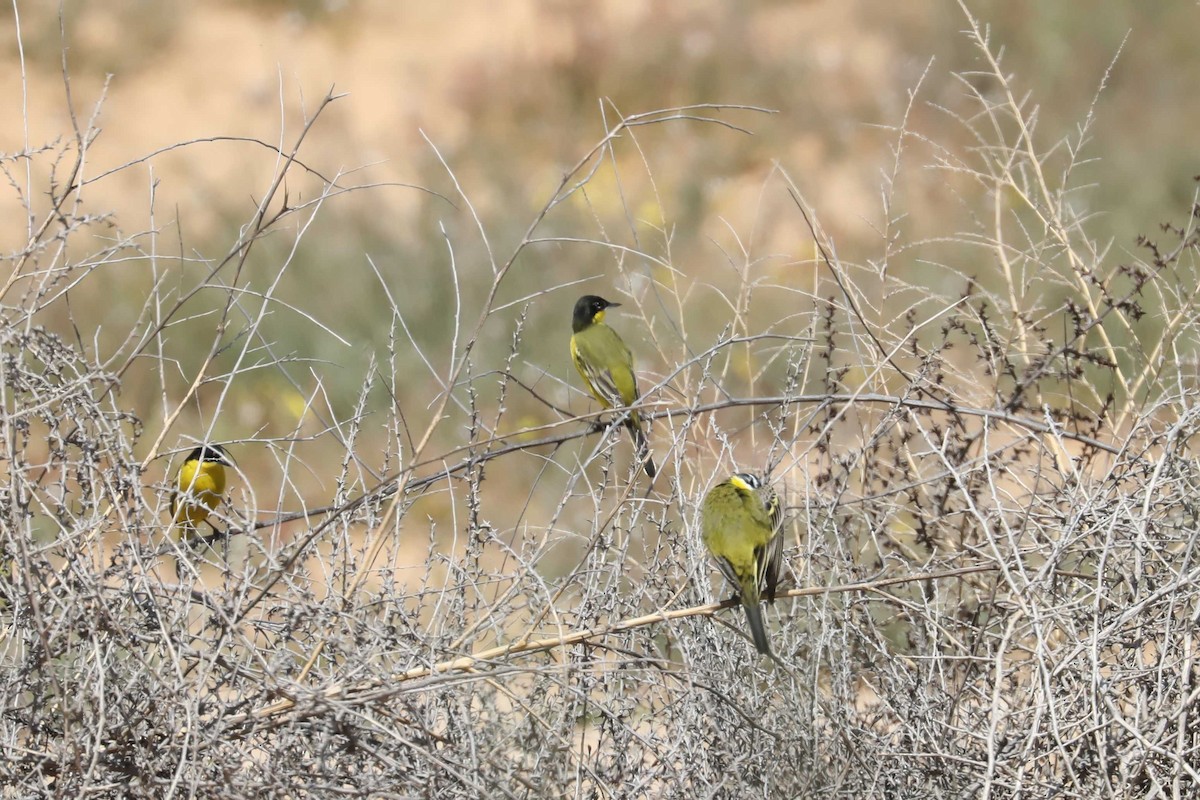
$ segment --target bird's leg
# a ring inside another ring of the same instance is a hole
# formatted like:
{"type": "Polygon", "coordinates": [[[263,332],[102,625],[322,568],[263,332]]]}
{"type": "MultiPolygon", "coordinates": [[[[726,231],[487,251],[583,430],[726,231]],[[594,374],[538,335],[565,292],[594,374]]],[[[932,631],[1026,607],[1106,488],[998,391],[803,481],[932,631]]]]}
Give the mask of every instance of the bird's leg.
{"type": "Polygon", "coordinates": [[[219,539],[228,539],[230,535],[230,530],[219,528],[209,520],[205,520],[206,524],[212,529],[212,533],[204,536],[197,536],[195,540],[197,542],[210,545],[219,539]]]}

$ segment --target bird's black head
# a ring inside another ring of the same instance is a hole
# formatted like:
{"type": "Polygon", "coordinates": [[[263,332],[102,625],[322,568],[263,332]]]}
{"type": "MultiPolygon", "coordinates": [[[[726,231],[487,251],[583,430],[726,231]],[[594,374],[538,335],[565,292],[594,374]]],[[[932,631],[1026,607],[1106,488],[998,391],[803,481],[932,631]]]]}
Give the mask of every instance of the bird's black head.
{"type": "Polygon", "coordinates": [[[761,488],[763,484],[761,480],[758,476],[751,473],[736,473],[730,477],[729,483],[741,492],[748,494],[761,488]]]}
{"type": "Polygon", "coordinates": [[[227,452],[224,447],[218,444],[207,444],[196,448],[188,454],[186,461],[209,462],[214,462],[226,465],[232,466],[232,462],[227,452]]]}
{"type": "Polygon", "coordinates": [[[573,313],[572,324],[573,332],[578,332],[593,324],[603,322],[605,310],[611,307],[618,307],[620,303],[613,303],[595,295],[585,295],[576,302],[573,313]]]}

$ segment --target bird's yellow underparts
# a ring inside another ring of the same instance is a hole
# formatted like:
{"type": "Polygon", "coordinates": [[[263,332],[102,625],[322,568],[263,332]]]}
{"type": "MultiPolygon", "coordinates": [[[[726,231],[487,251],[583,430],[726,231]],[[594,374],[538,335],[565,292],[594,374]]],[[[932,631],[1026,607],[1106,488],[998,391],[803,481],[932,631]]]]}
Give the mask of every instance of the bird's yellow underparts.
{"type": "Polygon", "coordinates": [[[171,535],[177,541],[195,542],[200,539],[199,526],[205,522],[217,533],[208,516],[223,502],[226,483],[225,467],[233,465],[228,453],[221,445],[209,444],[194,449],[186,458],[177,475],[170,499],[171,535]]]}

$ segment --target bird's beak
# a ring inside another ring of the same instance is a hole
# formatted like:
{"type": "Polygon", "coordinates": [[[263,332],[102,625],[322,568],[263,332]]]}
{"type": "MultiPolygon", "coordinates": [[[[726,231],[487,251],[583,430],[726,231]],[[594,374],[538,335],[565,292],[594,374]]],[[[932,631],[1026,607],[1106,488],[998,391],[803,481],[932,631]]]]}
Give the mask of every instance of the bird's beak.
{"type": "Polygon", "coordinates": [[[619,307],[622,304],[618,303],[609,302],[607,306],[607,308],[619,307]]]}

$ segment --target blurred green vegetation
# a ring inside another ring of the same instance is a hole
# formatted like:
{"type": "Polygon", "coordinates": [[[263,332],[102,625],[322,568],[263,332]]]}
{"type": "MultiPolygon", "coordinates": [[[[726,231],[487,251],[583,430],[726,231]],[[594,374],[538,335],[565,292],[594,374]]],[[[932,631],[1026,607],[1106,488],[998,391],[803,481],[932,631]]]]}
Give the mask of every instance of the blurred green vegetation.
{"type": "MultiPolygon", "coordinates": [[[[652,3],[644,9],[569,0],[530,4],[535,21],[557,45],[526,53],[482,38],[424,66],[449,78],[421,126],[455,174],[486,229],[491,256],[445,168],[411,126],[399,130],[384,156],[405,181],[440,193],[451,201],[409,189],[369,189],[329,199],[296,247],[296,228],[285,228],[254,244],[243,281],[247,316],[255,313],[254,293],[269,291],[278,300],[259,328],[250,363],[283,360],[276,368],[239,374],[229,400],[244,416],[220,421],[219,438],[291,435],[299,399],[318,391],[333,419],[350,415],[372,358],[388,372],[388,339],[397,335],[393,367],[402,378],[397,399],[378,386],[369,407],[426,403],[438,384],[394,325],[388,299],[367,259],[373,261],[419,347],[444,370],[460,291],[463,325],[473,325],[490,284],[493,262],[503,265],[559,181],[620,114],[715,101],[757,105],[780,113],[697,111],[753,131],[750,136],[716,125],[680,120],[627,132],[598,166],[590,185],[552,210],[535,234],[607,241],[651,257],[583,243],[537,244],[524,249],[498,297],[510,307],[490,320],[473,357],[476,374],[502,365],[525,297],[532,296],[515,371],[551,399],[585,411],[566,358],[567,316],[573,298],[585,291],[641,299],[644,321],[630,302],[615,322],[638,356],[645,383],[653,383],[731,323],[727,301],[747,279],[762,284],[752,303],[755,330],[804,335],[791,321],[818,296],[834,294],[776,166],[794,179],[835,243],[839,260],[869,273],[882,267],[915,287],[910,294],[873,298],[878,320],[921,304],[921,286],[935,285],[946,294],[966,293],[969,275],[987,292],[1000,289],[994,255],[962,234],[993,235],[988,196],[999,189],[965,175],[962,167],[988,173],[1000,156],[979,135],[1019,147],[1018,128],[1001,109],[994,121],[980,114],[975,92],[1000,105],[1000,87],[964,30],[968,23],[954,3],[652,3]],[[895,184],[891,184],[899,126],[915,90],[895,184]],[[686,299],[683,320],[671,292],[686,299]]],[[[1033,134],[1051,190],[1068,193],[1091,238],[1113,244],[1109,259],[1131,260],[1135,235],[1176,216],[1192,197],[1198,107],[1189,99],[1200,65],[1194,42],[1195,3],[1111,2],[1100,12],[1084,6],[993,0],[968,4],[1002,48],[1016,97],[1037,116],[1033,134]],[[1078,127],[1095,116],[1080,142],[1078,127]]],[[[64,7],[69,69],[85,82],[112,71],[125,86],[145,75],[169,76],[189,31],[184,5],[125,0],[100,6],[70,2],[64,7]]],[[[99,332],[98,346],[116,349],[143,309],[155,277],[141,264],[120,260],[74,291],[72,324],[99,332]]],[[[183,233],[176,252],[215,263],[234,240],[261,185],[221,182],[175,210],[183,233]]],[[[298,12],[313,38],[327,25],[347,66],[370,49],[368,37],[403,17],[386,3],[264,2],[252,9],[264,25],[298,12]]],[[[224,302],[220,292],[204,290],[168,331],[168,395],[180,395],[211,346],[211,321],[224,302]]],[[[372,146],[346,116],[359,106],[334,104],[302,149],[301,158],[326,175],[368,161],[372,146]]],[[[53,74],[61,64],[57,14],[21,5],[29,68],[53,74]]],[[[121,385],[153,424],[160,404],[156,359],[148,358],[121,385]]],[[[1012,246],[1042,223],[1014,195],[1000,190],[1012,246]]],[[[385,107],[405,84],[353,85],[330,64],[327,82],[385,107]]],[[[162,260],[166,288],[183,293],[211,267],[162,260]]],[[[512,417],[531,424],[552,419],[546,409],[520,391],[511,398],[512,417]]],[[[1074,288],[1036,281],[1032,272],[1023,277],[1052,309],[1074,288]]],[[[233,148],[196,153],[214,179],[233,148]]],[[[424,34],[415,26],[391,32],[398,54],[424,34]]],[[[766,367],[764,394],[785,379],[785,359],[766,367]]],[[[218,355],[215,373],[234,368],[236,346],[218,355]]],[[[183,431],[205,424],[203,401],[183,431]]],[[[147,108],[139,126],[167,125],[147,108]]],[[[355,180],[396,179],[369,168],[355,180]]],[[[102,206],[105,187],[97,185],[89,198],[102,206]]],[[[136,230],[140,220],[123,218],[122,229],[136,230]]],[[[65,310],[50,323],[69,327],[65,310]]]]}

